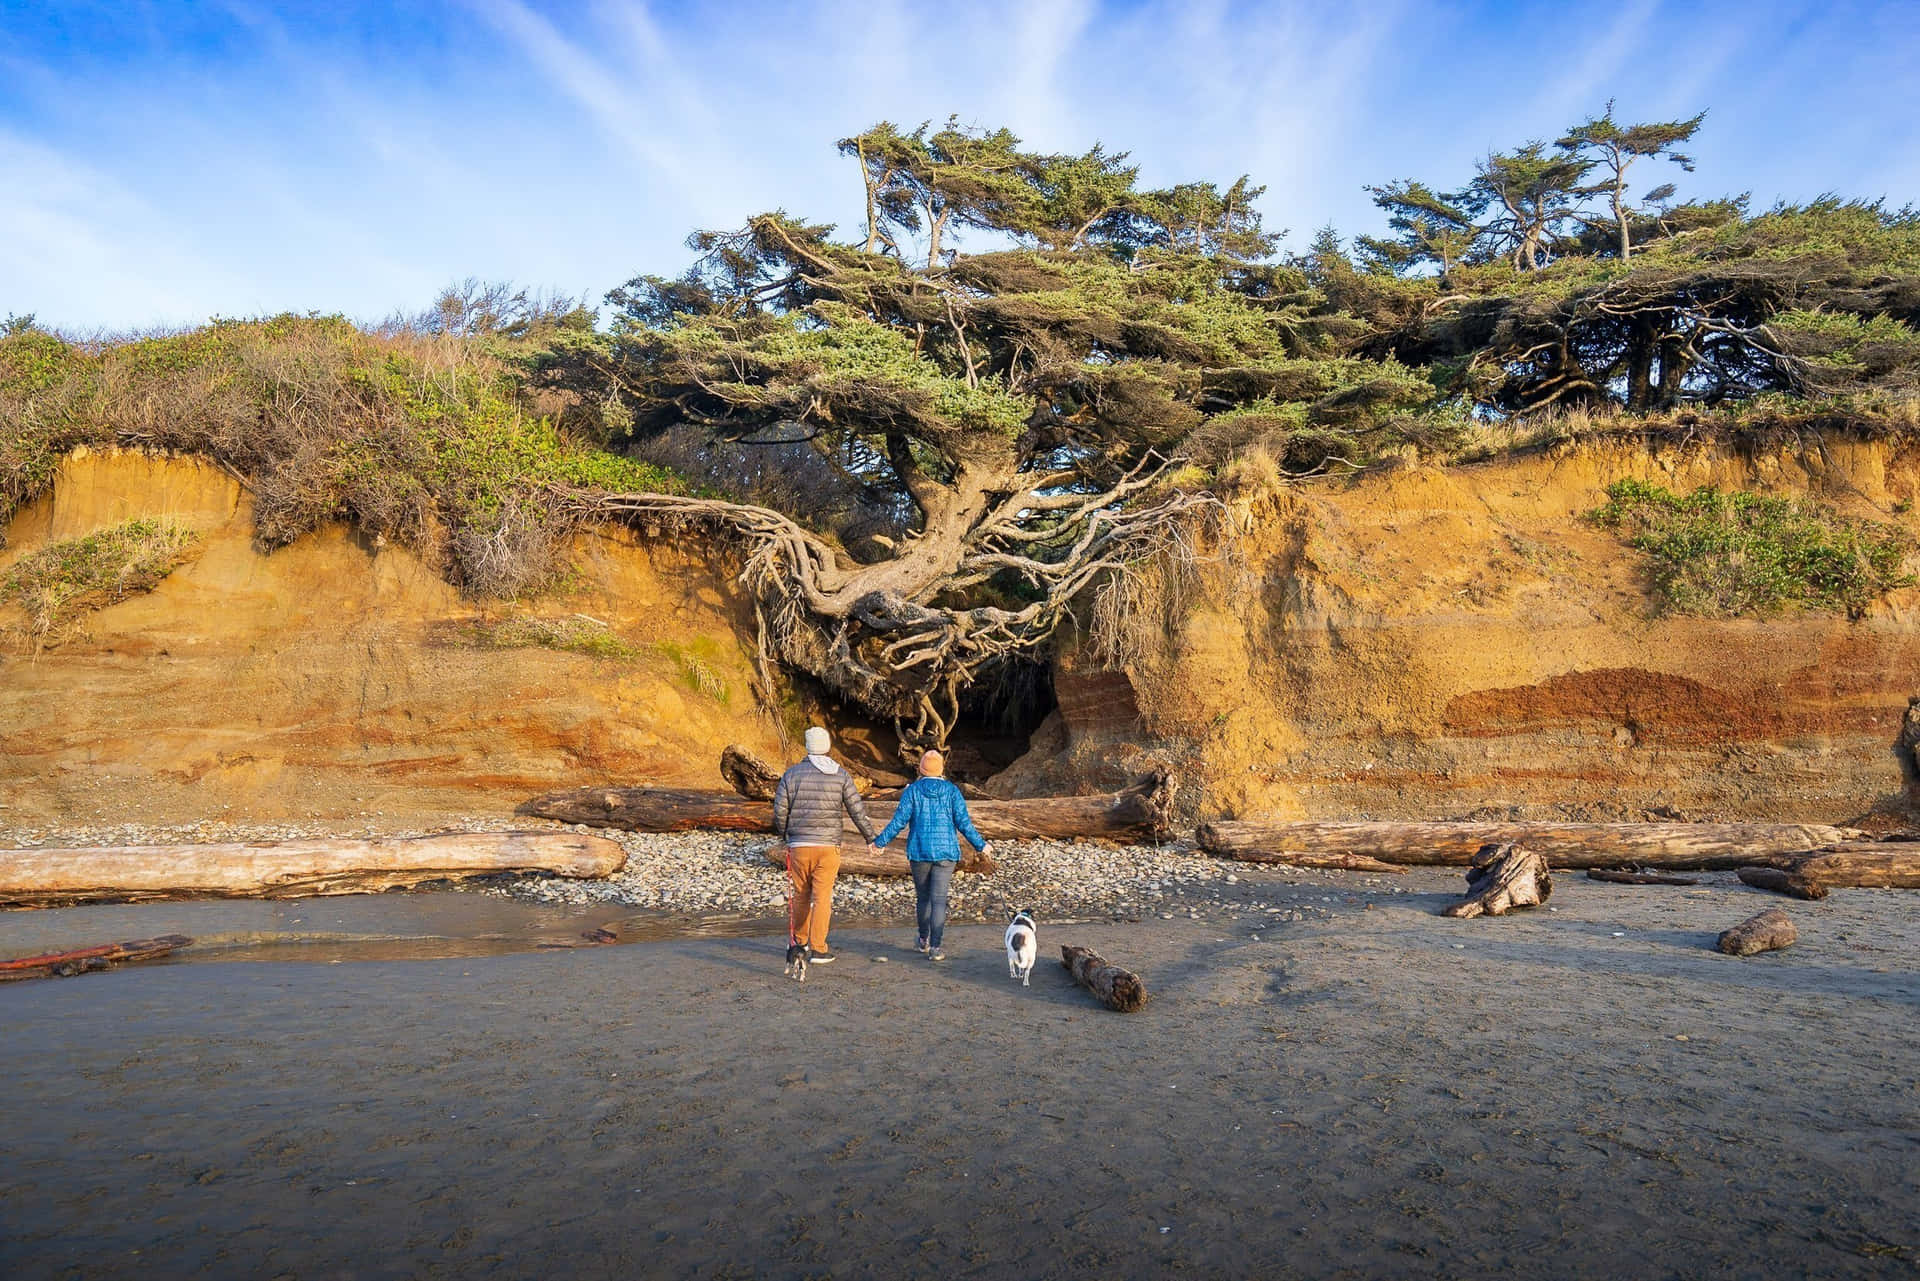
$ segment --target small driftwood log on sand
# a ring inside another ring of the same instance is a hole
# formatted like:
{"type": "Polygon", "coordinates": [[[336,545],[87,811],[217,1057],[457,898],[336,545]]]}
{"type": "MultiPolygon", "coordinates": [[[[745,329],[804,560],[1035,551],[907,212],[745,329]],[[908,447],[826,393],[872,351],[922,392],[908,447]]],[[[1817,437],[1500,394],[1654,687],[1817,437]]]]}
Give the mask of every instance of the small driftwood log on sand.
{"type": "MultiPolygon", "coordinates": [[[[895,847],[884,848],[878,856],[872,855],[866,843],[849,843],[840,845],[841,859],[838,871],[842,874],[889,877],[905,877],[910,875],[910,864],[905,854],[895,847]]],[[[990,874],[997,870],[997,864],[990,856],[982,854],[961,839],[960,846],[962,856],[958,871],[976,874],[990,874]]],[[[785,869],[787,861],[785,844],[776,843],[767,847],[763,853],[772,865],[785,869]]]]}
{"type": "Polygon", "coordinates": [[[1797,931],[1791,919],[1781,909],[1775,908],[1760,913],[1718,935],[1716,946],[1719,951],[1733,956],[1746,956],[1765,951],[1783,949],[1797,942],[1797,931]]]}
{"type": "Polygon", "coordinates": [[[1591,867],[1586,870],[1587,879],[1609,883],[1639,885],[1669,885],[1690,886],[1698,884],[1697,878],[1656,874],[1627,869],[1612,869],[1591,867]]]}
{"type": "Polygon", "coordinates": [[[1146,1004],[1147,992],[1143,981],[1137,974],[1110,964],[1090,949],[1071,945],[1062,945],[1062,962],[1076,982],[1090,991],[1109,1008],[1122,1012],[1136,1012],[1146,1004]]]}
{"type": "Polygon", "coordinates": [[[182,935],[166,935],[148,939],[134,940],[0,961],[0,982],[39,978],[64,977],[111,968],[116,965],[158,959],[192,943],[192,939],[182,935]]]}
{"type": "Polygon", "coordinates": [[[1826,898],[1829,891],[1826,885],[1789,870],[1770,867],[1745,867],[1738,869],[1737,875],[1742,882],[1754,887],[1781,893],[1804,900],[1818,900],[1826,898]]]}
{"type": "Polygon", "coordinates": [[[414,838],[297,840],[275,843],[104,847],[0,850],[0,907],[47,906],[84,902],[226,897],[278,898],[375,892],[433,881],[512,873],[540,873],[577,878],[607,877],[625,864],[624,850],[612,839],[563,832],[454,833],[414,838]]]}
{"type": "Polygon", "coordinates": [[[1535,906],[1543,903],[1551,896],[1552,886],[1548,865],[1540,854],[1510,843],[1489,843],[1476,852],[1467,872],[1468,898],[1444,908],[1444,915],[1459,918],[1474,918],[1482,915],[1499,916],[1514,908],[1535,906]]]}
{"type": "MultiPolygon", "coordinates": [[[[986,839],[1157,839],[1170,830],[1172,787],[1167,775],[1158,772],[1121,791],[1106,794],[1010,800],[969,800],[969,810],[975,825],[986,839]]],[[[544,795],[521,804],[517,813],[579,824],[646,832],[702,830],[772,831],[770,804],[717,790],[638,788],[586,788],[544,795]]],[[[894,812],[892,800],[872,799],[865,804],[875,824],[885,824],[894,812]]]]}
{"type": "Polygon", "coordinates": [[[1216,822],[1199,827],[1199,845],[1209,853],[1237,859],[1301,851],[1362,855],[1389,863],[1412,865],[1460,865],[1470,863],[1476,851],[1488,844],[1518,844],[1539,853],[1557,868],[1637,866],[1682,869],[1732,868],[1756,864],[1785,865],[1793,856],[1854,840],[1865,834],[1849,829],[1807,824],[1575,823],[1547,822],[1216,822]]]}

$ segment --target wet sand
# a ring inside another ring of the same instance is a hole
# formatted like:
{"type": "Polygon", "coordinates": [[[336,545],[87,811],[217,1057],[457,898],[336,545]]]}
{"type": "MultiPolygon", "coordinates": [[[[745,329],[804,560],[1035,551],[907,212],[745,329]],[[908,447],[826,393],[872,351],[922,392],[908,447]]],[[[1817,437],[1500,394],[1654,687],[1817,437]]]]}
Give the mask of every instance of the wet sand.
{"type": "MultiPolygon", "coordinates": [[[[1903,892],[1840,890],[1824,903],[1795,903],[1716,880],[1699,888],[1606,886],[1560,877],[1553,912],[1462,923],[1433,915],[1456,891],[1457,873],[1416,872],[1389,898],[1352,876],[1305,878],[1252,868],[1237,892],[1330,912],[1294,922],[1173,919],[1042,927],[1043,961],[1028,990],[1008,981],[995,926],[955,929],[943,969],[911,955],[907,928],[839,930],[840,960],[798,987],[780,977],[779,937],[720,937],[420,960],[172,964],[0,987],[0,1276],[37,1277],[1160,1276],[1914,1277],[1920,1263],[1920,899],[1903,892]],[[1060,942],[1085,942],[1146,974],[1153,1003],[1133,1017],[1095,1007],[1057,965],[1060,942]],[[1795,916],[1803,941],[1787,952],[1736,961],[1709,950],[1717,930],[1776,904],[1795,916]]],[[[364,934],[407,935],[408,896],[320,905],[364,934]]],[[[66,928],[59,913],[0,916],[0,953],[66,928]]],[[[142,923],[179,909],[156,905],[81,923],[142,923]]],[[[415,936],[456,937],[443,920],[415,936]]]]}

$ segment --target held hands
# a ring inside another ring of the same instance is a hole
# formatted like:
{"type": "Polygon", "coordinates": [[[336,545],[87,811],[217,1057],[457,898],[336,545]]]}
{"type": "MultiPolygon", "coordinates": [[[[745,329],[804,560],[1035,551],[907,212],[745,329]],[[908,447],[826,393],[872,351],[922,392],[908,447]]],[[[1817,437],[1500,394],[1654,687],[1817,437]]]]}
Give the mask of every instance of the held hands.
{"type": "Polygon", "coordinates": [[[877,858],[881,856],[884,852],[883,847],[870,841],[867,848],[870,855],[877,858]]]}

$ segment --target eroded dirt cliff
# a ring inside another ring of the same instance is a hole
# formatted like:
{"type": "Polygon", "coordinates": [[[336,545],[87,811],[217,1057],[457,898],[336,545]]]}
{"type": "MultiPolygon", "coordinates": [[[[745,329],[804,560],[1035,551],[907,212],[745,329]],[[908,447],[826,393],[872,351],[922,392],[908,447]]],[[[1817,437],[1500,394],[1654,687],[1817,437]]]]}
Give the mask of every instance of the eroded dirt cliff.
{"type": "MultiPolygon", "coordinates": [[[[1846,821],[1909,800],[1917,772],[1899,745],[1910,696],[1920,693],[1920,591],[1903,588],[1859,619],[1815,612],[1722,621],[1660,614],[1646,588],[1646,558],[1585,518],[1612,481],[1633,476],[1682,491],[1704,484],[1786,493],[1919,532],[1920,454],[1888,443],[1831,441],[1755,452],[1722,446],[1589,445],[1451,470],[1415,467],[1240,497],[1231,510],[1239,532],[1126,664],[1102,666],[1085,640],[1067,637],[1054,672],[1059,708],[991,789],[1006,794],[1104,788],[1157,764],[1177,767],[1196,813],[1288,817],[1761,817],[1846,821]]],[[[533,792],[608,782],[720,786],[715,762],[728,742],[778,756],[773,719],[754,705],[748,618],[723,566],[680,544],[646,544],[613,529],[580,538],[572,591],[525,605],[479,607],[409,554],[334,526],[269,555],[255,547],[247,494],[220,469],[188,459],[82,453],[68,460],[52,492],[11,523],[0,570],[47,545],[142,515],[182,522],[198,535],[189,559],[149,593],[97,611],[53,649],[28,653],[19,609],[0,609],[12,636],[0,673],[0,823],[499,814],[533,792]],[[581,653],[538,643],[581,620],[598,644],[581,653]]]]}
{"type": "Polygon", "coordinates": [[[1055,677],[1061,711],[999,786],[1032,790],[1070,777],[1110,779],[1160,760],[1177,764],[1201,791],[1191,797],[1203,812],[1283,817],[1640,816],[1772,816],[1841,821],[1901,802],[1911,781],[1896,746],[1910,695],[1920,693],[1920,590],[1901,589],[1861,619],[1813,613],[1721,620],[1660,615],[1647,591],[1647,558],[1583,516],[1602,502],[1609,483],[1632,476],[1682,492],[1707,484],[1797,495],[1846,514],[1920,529],[1912,512],[1920,468],[1914,447],[1871,442],[1812,441],[1757,452],[1716,445],[1652,448],[1638,442],[1590,445],[1450,470],[1417,467],[1242,498],[1232,513],[1243,534],[1223,558],[1203,566],[1195,596],[1162,636],[1118,671],[1100,666],[1084,644],[1064,654],[1055,677]]]}
{"type": "Polygon", "coordinates": [[[477,607],[409,553],[332,526],[268,555],[255,547],[249,498],[227,473],[197,460],[83,452],[67,460],[51,492],[11,522],[0,571],[39,548],[141,516],[177,521],[198,535],[190,558],[151,591],[92,613],[60,645],[35,655],[22,643],[23,611],[0,609],[10,639],[0,667],[0,823],[378,816],[387,819],[504,812],[537,791],[615,779],[719,786],[719,751],[733,741],[778,754],[772,722],[756,708],[740,610],[723,571],[675,545],[643,546],[618,529],[585,536],[576,545],[573,591],[523,607],[477,607]],[[609,656],[544,647],[542,636],[588,640],[609,656]]]}

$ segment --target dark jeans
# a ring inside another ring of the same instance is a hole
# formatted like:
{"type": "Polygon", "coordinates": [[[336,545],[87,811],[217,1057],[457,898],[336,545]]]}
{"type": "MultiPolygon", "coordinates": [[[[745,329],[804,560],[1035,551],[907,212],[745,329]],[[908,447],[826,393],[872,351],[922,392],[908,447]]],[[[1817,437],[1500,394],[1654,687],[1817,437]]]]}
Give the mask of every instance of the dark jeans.
{"type": "Polygon", "coordinates": [[[939,950],[949,911],[949,889],[956,865],[954,861],[914,861],[909,864],[916,893],[916,915],[919,937],[926,940],[933,950],[939,950]]]}

